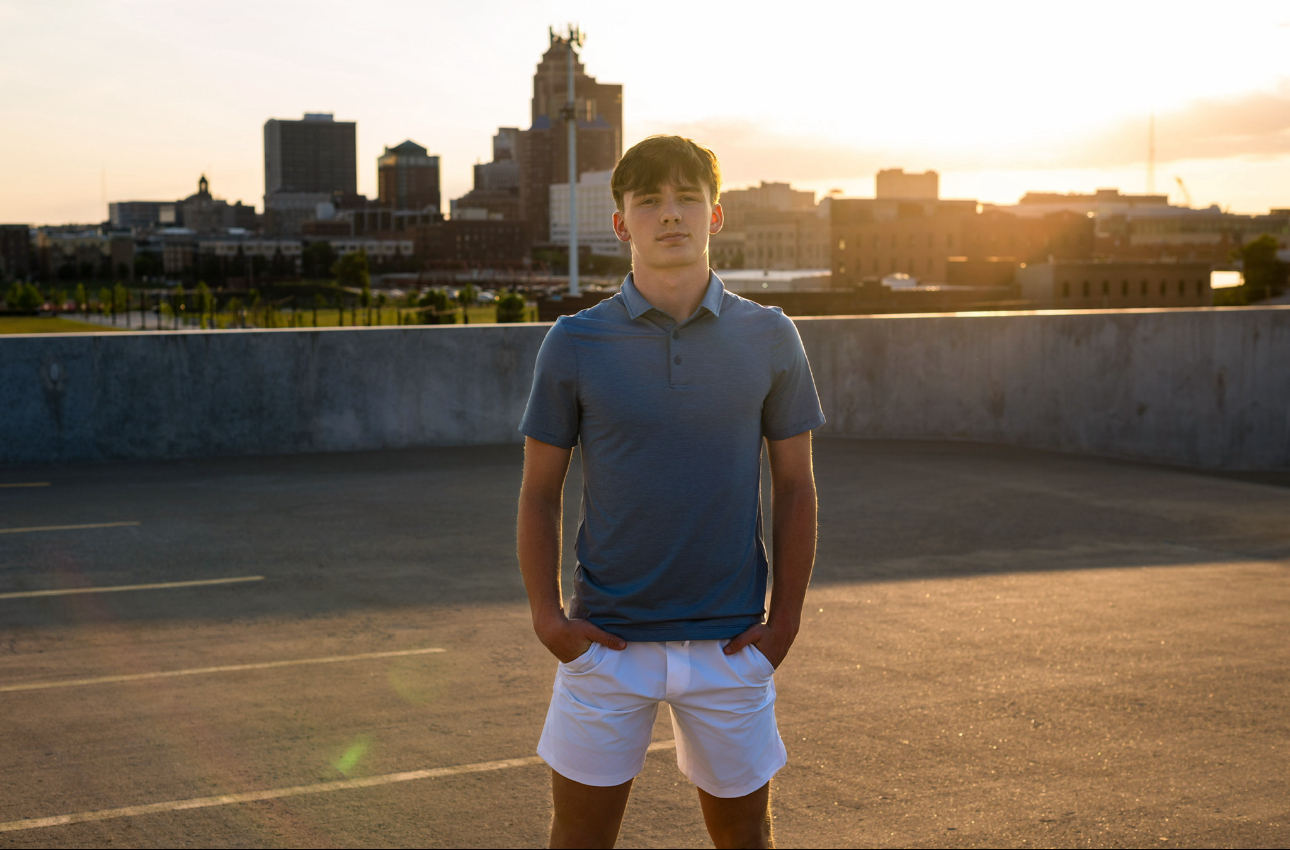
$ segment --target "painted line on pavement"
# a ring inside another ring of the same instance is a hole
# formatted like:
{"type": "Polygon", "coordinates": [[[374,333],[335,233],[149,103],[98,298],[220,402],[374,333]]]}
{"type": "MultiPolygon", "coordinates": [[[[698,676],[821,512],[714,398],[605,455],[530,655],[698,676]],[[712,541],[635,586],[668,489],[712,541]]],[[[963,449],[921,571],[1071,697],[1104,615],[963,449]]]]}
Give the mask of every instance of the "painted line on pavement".
{"type": "Polygon", "coordinates": [[[20,483],[0,483],[0,489],[11,488],[24,488],[47,487],[51,486],[49,482],[24,482],[20,483]]]}
{"type": "MultiPolygon", "coordinates": [[[[538,765],[544,763],[540,757],[526,757],[445,767],[257,791],[171,801],[0,823],[0,832],[9,832],[178,811],[254,802],[291,797],[381,786],[412,781],[538,765]]],[[[653,742],[647,750],[656,751],[676,748],[675,740],[653,742]]]]}
{"type": "Polygon", "coordinates": [[[119,683],[204,674],[269,669],[298,665],[319,664],[409,656],[447,652],[441,648],[422,648],[408,650],[367,653],[352,655],[255,663],[133,674],[0,686],[0,693],[119,683]]]}
{"type": "Polygon", "coordinates": [[[161,589],[230,584],[265,580],[263,575],[215,579],[117,586],[71,588],[0,593],[0,600],[8,599],[42,597],[92,593],[101,593],[161,589]]]}
{"type": "Polygon", "coordinates": [[[0,534],[8,534],[55,531],[89,529],[135,526],[142,525],[137,521],[128,521],[126,522],[117,522],[70,525],[63,525],[21,528],[0,528],[0,534]]]}

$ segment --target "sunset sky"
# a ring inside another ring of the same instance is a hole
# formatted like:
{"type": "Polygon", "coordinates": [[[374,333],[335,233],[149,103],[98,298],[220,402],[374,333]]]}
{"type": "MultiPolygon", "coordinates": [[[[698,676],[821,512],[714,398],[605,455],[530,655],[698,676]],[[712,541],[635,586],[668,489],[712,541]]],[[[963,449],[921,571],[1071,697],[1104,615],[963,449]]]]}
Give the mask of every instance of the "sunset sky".
{"type": "Polygon", "coordinates": [[[377,155],[409,137],[443,157],[444,203],[470,189],[471,164],[487,159],[496,126],[528,126],[532,72],[547,44],[547,26],[578,21],[588,36],[582,59],[600,81],[624,84],[626,144],[657,131],[687,134],[718,152],[730,187],[774,179],[815,190],[870,196],[877,168],[938,169],[943,196],[1012,204],[1025,190],[1090,191],[1100,186],[1145,191],[1148,115],[1157,115],[1157,189],[1182,204],[1175,176],[1182,176],[1195,202],[1249,213],[1290,206],[1290,3],[1231,2],[1209,7],[1160,3],[759,3],[670,4],[563,2],[158,2],[152,0],[0,0],[0,222],[97,222],[106,218],[105,200],[177,199],[193,192],[203,171],[217,196],[263,206],[263,121],[323,110],[358,123],[359,190],[375,196],[377,155]]]}

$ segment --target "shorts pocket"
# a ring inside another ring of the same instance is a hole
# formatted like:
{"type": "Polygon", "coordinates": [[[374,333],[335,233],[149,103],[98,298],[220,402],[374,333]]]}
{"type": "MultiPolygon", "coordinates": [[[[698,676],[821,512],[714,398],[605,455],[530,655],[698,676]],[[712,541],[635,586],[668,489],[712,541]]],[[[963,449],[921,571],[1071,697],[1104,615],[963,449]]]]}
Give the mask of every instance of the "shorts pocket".
{"type": "Polygon", "coordinates": [[[773,677],[775,672],[775,668],[764,654],[753,645],[749,644],[746,648],[755,667],[766,677],[773,677]]]}
{"type": "Polygon", "coordinates": [[[570,662],[560,662],[560,668],[567,673],[576,674],[585,672],[595,666],[601,654],[600,650],[605,650],[604,645],[593,641],[586,651],[570,662]]]}

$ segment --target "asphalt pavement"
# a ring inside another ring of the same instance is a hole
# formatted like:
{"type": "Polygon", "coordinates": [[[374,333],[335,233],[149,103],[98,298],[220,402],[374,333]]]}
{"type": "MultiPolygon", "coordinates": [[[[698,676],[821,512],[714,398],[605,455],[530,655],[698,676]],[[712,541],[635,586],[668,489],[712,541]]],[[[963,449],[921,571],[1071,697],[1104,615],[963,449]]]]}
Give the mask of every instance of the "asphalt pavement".
{"type": "MultiPolygon", "coordinates": [[[[544,846],[549,814],[549,773],[534,755],[556,663],[532,636],[513,551],[521,449],[497,447],[0,470],[0,846],[275,846],[544,846]]],[[[1119,461],[965,443],[819,440],[820,554],[799,641],[778,673],[780,726],[791,760],[774,782],[775,829],[780,846],[1130,846],[1283,847],[1290,844],[1290,492],[1275,475],[1253,480],[1119,461]]],[[[666,712],[661,712],[654,749],[634,790],[619,846],[709,846],[694,791],[676,769],[666,712]]],[[[567,495],[571,542],[580,478],[575,463],[567,495]]]]}

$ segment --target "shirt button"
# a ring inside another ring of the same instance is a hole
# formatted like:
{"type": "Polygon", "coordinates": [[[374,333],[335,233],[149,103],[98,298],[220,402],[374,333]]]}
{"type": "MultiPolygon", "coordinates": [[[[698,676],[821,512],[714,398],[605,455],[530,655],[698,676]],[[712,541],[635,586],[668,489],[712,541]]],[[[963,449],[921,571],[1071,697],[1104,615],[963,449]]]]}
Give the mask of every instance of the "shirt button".
{"type": "Polygon", "coordinates": [[[673,339],[679,339],[679,332],[674,331],[672,335],[673,339]]]}
{"type": "Polygon", "coordinates": [[[674,358],[674,362],[677,366],[681,364],[681,358],[679,355],[674,358]]]}

